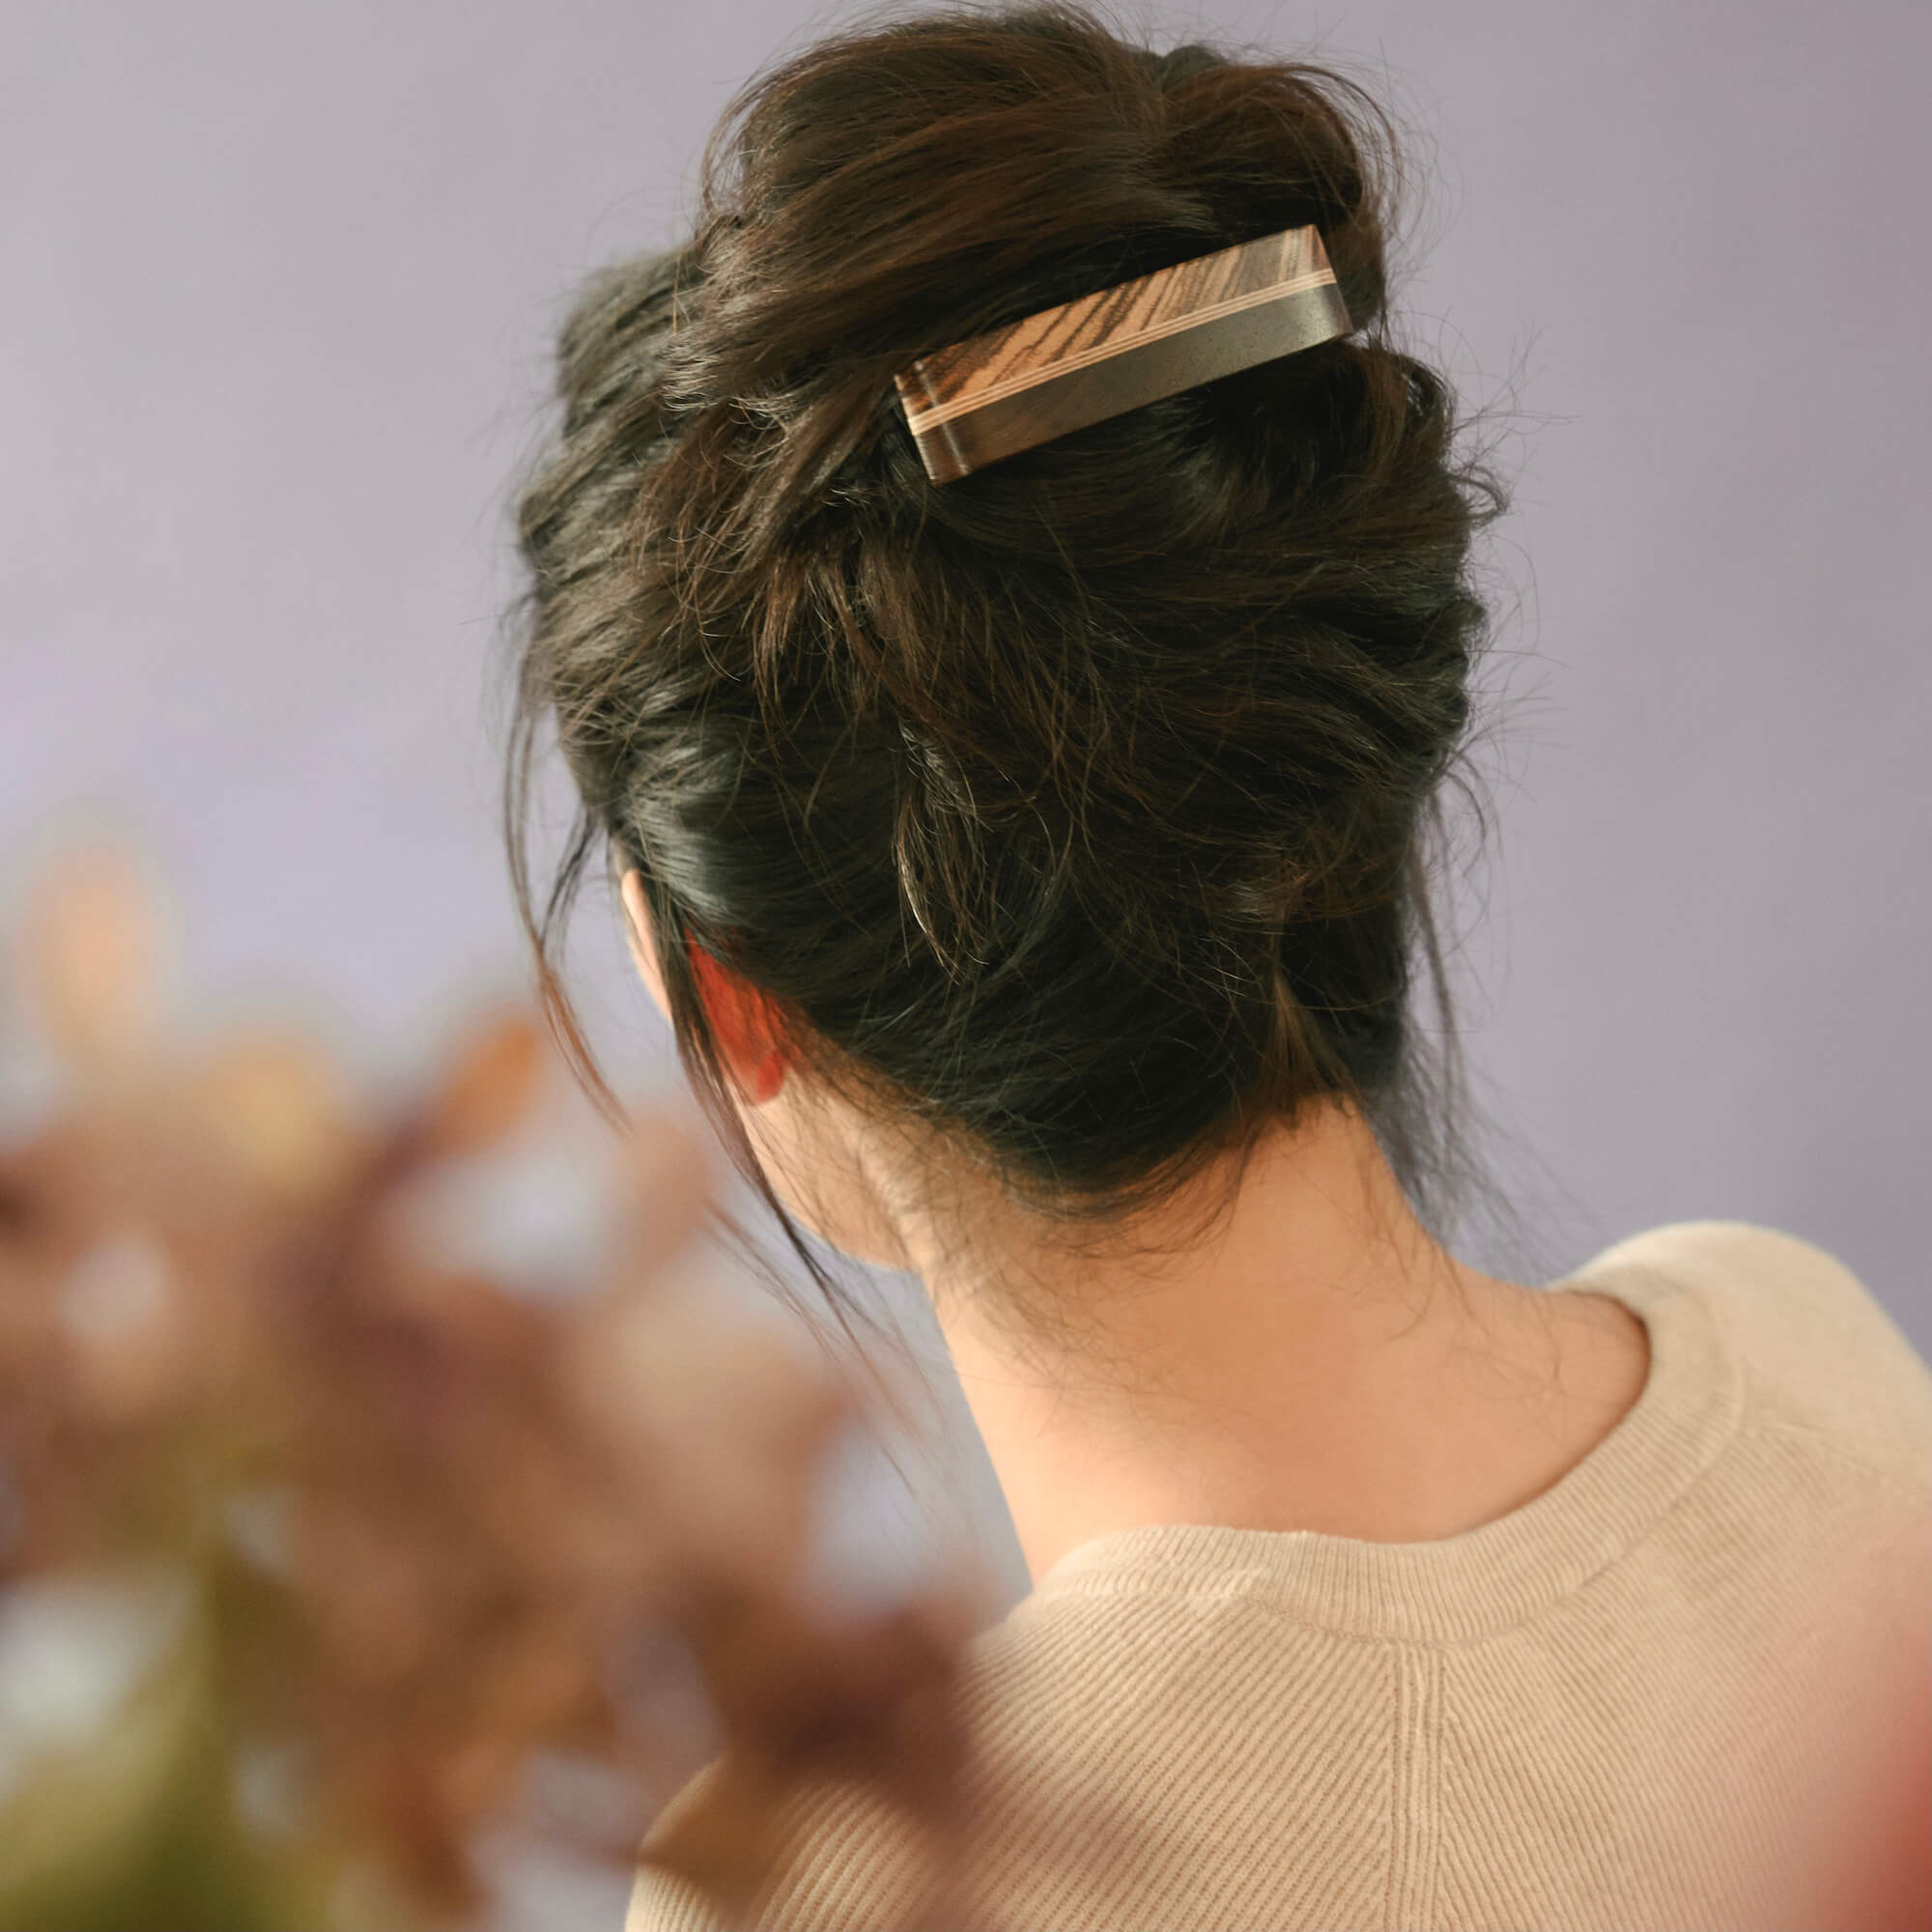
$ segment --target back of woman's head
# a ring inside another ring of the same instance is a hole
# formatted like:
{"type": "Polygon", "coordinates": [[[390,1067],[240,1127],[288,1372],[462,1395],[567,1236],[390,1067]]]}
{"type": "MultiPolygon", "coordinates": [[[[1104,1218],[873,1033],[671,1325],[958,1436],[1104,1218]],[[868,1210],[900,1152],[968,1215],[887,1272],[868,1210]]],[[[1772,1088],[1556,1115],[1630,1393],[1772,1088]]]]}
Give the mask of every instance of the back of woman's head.
{"type": "Polygon", "coordinates": [[[1445,1113],[1457,1079],[1422,1072],[1406,1005],[1418,943],[1442,980],[1420,841],[1465,730],[1485,612],[1466,577],[1471,533],[1501,506],[1494,482],[1453,453],[1453,403],[1440,378],[1386,339],[1383,252],[1397,166],[1386,119],[1353,82],[1308,65],[1131,45],[1076,6],[937,12],[823,42],[754,82],[713,136],[693,239],[593,279],[561,333],[562,429],[523,497],[520,532],[532,579],[512,789],[512,854],[553,1012],[586,1075],[596,1079],[545,950],[597,841],[641,875],[683,1061],[749,1176],[774,1200],[737,1125],[686,949],[699,947],[769,995],[818,1080],[950,1147],[1064,1228],[1118,1222],[1329,1095],[1359,1102],[1414,1199],[1460,1158],[1445,1113]],[[920,355],[1162,266],[1311,222],[1321,233],[1354,332],[1127,412],[939,487],[926,478],[891,379],[920,355]],[[539,928],[522,838],[532,735],[553,715],[584,811],[539,928]]]}

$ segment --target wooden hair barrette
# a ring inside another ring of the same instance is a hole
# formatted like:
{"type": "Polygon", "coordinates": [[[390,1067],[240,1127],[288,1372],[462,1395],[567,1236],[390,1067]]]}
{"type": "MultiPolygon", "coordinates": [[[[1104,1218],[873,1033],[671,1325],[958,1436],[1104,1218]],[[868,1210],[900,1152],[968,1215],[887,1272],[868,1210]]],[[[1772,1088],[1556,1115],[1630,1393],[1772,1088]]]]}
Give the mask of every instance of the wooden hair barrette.
{"type": "Polygon", "coordinates": [[[1352,327],[1317,228],[1310,225],[1248,242],[1154,271],[923,355],[894,380],[927,474],[935,484],[955,480],[998,460],[1155,400],[1347,333],[1352,327]]]}

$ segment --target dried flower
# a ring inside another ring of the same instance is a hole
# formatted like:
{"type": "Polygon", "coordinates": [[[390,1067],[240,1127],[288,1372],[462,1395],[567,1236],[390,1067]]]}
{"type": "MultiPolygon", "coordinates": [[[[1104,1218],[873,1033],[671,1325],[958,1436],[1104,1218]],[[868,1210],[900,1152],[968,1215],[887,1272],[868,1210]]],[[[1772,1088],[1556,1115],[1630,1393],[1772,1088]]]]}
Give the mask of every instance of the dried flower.
{"type": "Polygon", "coordinates": [[[77,1077],[68,1111],[0,1154],[0,1464],[13,1519],[0,1562],[0,1924],[435,1925],[472,1912],[483,1894],[472,1848],[484,1827],[519,1813],[539,1765],[603,1780],[604,1800],[566,1824],[575,1847],[631,1863],[642,1809],[623,1794],[662,1794],[691,1727],[654,1728],[638,1661],[681,1650],[702,1674],[715,1737],[742,1767],[729,1795],[671,1849],[729,1901],[753,1896],[775,1851],[766,1808],[820,1763],[867,1766],[942,1807],[945,1713],[930,1700],[969,1622],[909,1611],[864,1630],[821,1628],[800,1609],[820,1456],[852,1406],[765,1330],[726,1326],[688,1252],[709,1210],[706,1157],[668,1119],[645,1120],[612,1163],[624,1212],[607,1277],[574,1299],[521,1295],[403,1237],[400,1205],[430,1169],[497,1147],[529,1121],[547,1064],[541,1031],[520,1010],[482,1018],[427,1094],[384,1121],[363,1108],[326,1053],[295,1035],[231,1037],[196,1053],[175,1047],[161,1027],[159,919],[131,865],[97,851],[50,873],[22,921],[28,982],[47,1035],[77,1077]],[[7,1697],[38,1683],[40,1718],[8,1717],[7,1697]],[[34,1606],[83,1601],[106,1608],[54,1619],[34,1606]],[[923,1712],[917,1744],[894,1713],[923,1712]]]}

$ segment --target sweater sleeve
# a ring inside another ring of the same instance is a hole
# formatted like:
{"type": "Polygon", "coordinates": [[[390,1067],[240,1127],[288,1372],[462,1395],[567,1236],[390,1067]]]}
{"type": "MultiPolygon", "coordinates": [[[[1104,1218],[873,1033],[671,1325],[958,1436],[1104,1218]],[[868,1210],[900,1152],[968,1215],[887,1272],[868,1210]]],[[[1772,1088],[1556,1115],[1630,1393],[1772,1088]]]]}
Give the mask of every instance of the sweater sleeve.
{"type": "Polygon", "coordinates": [[[624,1932],[732,1932],[727,1922],[717,1911],[707,1896],[687,1881],[646,1861],[638,1867],[626,1917],[624,1932]]]}
{"type": "Polygon", "coordinates": [[[693,1776],[665,1805],[644,1837],[625,1921],[625,1932],[733,1932],[731,1927],[704,1891],[684,1878],[648,1861],[652,1844],[707,1793],[721,1768],[722,1759],[714,1759],[693,1776]]]}

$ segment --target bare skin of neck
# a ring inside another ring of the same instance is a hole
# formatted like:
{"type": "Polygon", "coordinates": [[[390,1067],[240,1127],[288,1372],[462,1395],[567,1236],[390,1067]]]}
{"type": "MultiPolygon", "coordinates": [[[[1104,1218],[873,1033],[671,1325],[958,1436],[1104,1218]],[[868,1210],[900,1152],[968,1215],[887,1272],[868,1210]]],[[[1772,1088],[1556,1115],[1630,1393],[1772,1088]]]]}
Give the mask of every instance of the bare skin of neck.
{"type": "Polygon", "coordinates": [[[1606,1295],[1543,1293],[1466,1268],[1426,1236],[1359,1118],[1337,1111],[1256,1155],[1230,1215],[1207,1243],[1152,1262],[1054,1264],[1029,1257],[1039,1290],[1078,1314],[1077,1341],[1061,1349],[1017,1337],[972,1283],[951,1281],[936,1248],[921,1271],[1036,1580],[1077,1545],[1114,1529],[1152,1523],[1209,1523],[1275,1530],[1302,1529],[1375,1542],[1422,1542],[1456,1535],[1520,1507],[1552,1485],[1609,1433],[1637,1398],[1648,1370],[1648,1336],[1637,1317],[1606,1295]]]}

